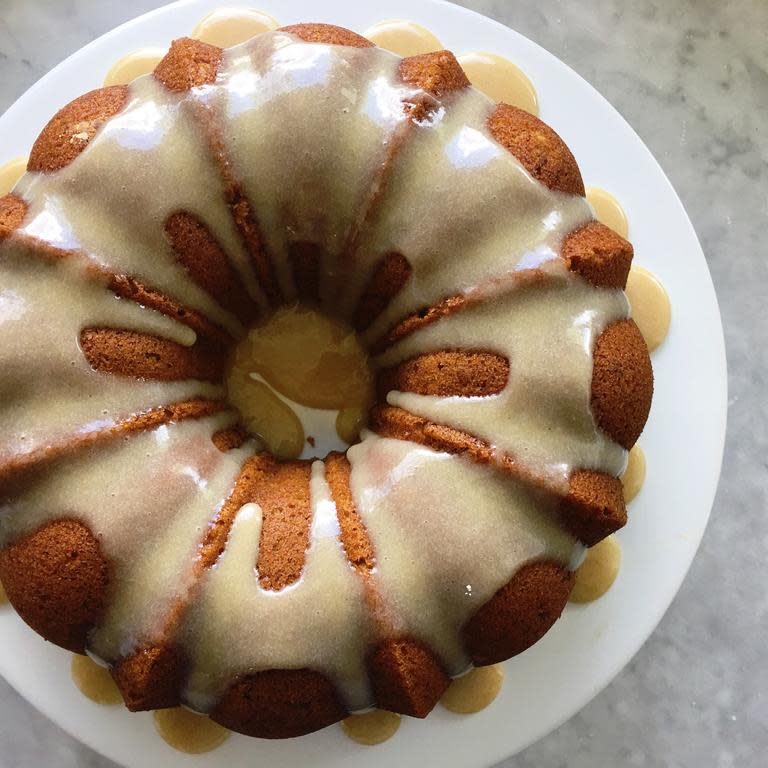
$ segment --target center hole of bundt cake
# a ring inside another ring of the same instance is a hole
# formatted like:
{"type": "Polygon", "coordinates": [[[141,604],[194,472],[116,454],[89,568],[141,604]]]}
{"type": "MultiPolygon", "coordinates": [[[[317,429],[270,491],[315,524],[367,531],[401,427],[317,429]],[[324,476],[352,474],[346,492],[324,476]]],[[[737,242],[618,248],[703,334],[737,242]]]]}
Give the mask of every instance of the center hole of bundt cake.
{"type": "Polygon", "coordinates": [[[278,309],[265,321],[253,327],[235,349],[227,377],[228,398],[241,414],[243,426],[251,433],[262,438],[271,452],[280,459],[323,456],[330,450],[343,448],[357,440],[373,399],[373,378],[366,351],[352,327],[313,308],[300,304],[292,304],[278,309]]]}

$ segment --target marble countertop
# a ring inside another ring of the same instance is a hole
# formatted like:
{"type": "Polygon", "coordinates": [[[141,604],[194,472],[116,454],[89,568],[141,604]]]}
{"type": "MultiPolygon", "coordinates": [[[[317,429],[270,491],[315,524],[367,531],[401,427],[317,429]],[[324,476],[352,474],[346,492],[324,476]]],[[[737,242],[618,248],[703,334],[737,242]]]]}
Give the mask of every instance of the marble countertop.
{"type": "MultiPolygon", "coordinates": [[[[658,629],[622,674],[598,697],[561,728],[521,754],[501,764],[507,768],[536,768],[614,766],[747,768],[765,764],[768,747],[768,589],[768,397],[768,325],[763,307],[768,290],[768,250],[764,233],[768,218],[768,5],[762,0],[676,0],[626,3],[621,0],[540,0],[536,3],[508,3],[503,0],[469,0],[463,3],[516,29],[557,55],[593,84],[624,114],[658,159],[680,195],[701,240],[721,303],[729,363],[729,425],[723,472],[711,520],[700,551],[681,590],[658,629]]],[[[0,0],[0,112],[61,59],[112,27],[161,4],[163,0],[0,0]]],[[[108,767],[113,765],[60,731],[0,680],[0,766],[108,767]]]]}

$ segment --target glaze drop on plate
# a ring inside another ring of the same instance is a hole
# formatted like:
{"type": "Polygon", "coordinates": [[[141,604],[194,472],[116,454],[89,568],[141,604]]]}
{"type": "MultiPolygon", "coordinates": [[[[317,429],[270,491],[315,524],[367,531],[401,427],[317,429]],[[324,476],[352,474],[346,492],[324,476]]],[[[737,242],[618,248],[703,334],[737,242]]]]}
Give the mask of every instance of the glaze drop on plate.
{"type": "Polygon", "coordinates": [[[399,728],[401,721],[401,716],[395,713],[384,710],[375,709],[359,715],[352,715],[341,722],[342,727],[346,735],[352,740],[362,745],[373,746],[381,743],[393,737],[399,728]]]}
{"type": "Polygon", "coordinates": [[[424,27],[413,21],[398,19],[381,21],[363,32],[363,36],[381,48],[392,52],[400,56],[412,56],[440,50],[444,47],[439,39],[424,27]]]}
{"type": "Polygon", "coordinates": [[[505,672],[503,664],[496,664],[487,666],[474,668],[464,675],[454,679],[440,701],[443,707],[457,714],[471,714],[479,712],[489,706],[497,697],[501,689],[505,672]]]}
{"type": "Polygon", "coordinates": [[[534,85],[523,71],[511,61],[497,54],[488,52],[468,52],[459,56],[458,60],[473,86],[482,92],[495,102],[503,102],[523,109],[534,115],[539,113],[538,95],[534,85]]]}
{"type": "Polygon", "coordinates": [[[575,572],[575,583],[569,599],[575,603],[587,603],[592,602],[603,596],[610,589],[618,574],[621,562],[621,548],[615,535],[611,535],[587,550],[585,559],[575,572]]]}
{"type": "Polygon", "coordinates": [[[279,24],[274,18],[262,11],[256,9],[236,6],[218,8],[205,17],[194,29],[191,36],[209,44],[224,48],[230,47],[243,43],[254,36],[277,28],[279,24]]]}
{"type": "Polygon", "coordinates": [[[71,675],[74,683],[83,695],[96,703],[104,705],[115,705],[123,702],[123,698],[107,668],[98,664],[86,655],[74,654],[71,660],[71,675]]]}
{"type": "Polygon", "coordinates": [[[594,187],[588,187],[586,191],[586,198],[595,211],[596,218],[601,222],[616,232],[624,238],[628,238],[629,225],[627,216],[623,208],[615,197],[603,189],[594,187]]]}
{"type": "Polygon", "coordinates": [[[104,79],[104,86],[128,84],[139,77],[150,74],[161,60],[167,53],[167,48],[153,47],[149,47],[136,50],[120,58],[110,69],[104,79]]]}
{"type": "Polygon", "coordinates": [[[0,196],[9,193],[25,173],[28,160],[27,156],[14,159],[0,166],[0,196]]]}
{"type": "Polygon", "coordinates": [[[633,264],[627,281],[626,292],[630,304],[632,317],[639,328],[651,352],[658,348],[665,339],[668,333],[671,320],[671,305],[669,297],[661,281],[652,273],[644,267],[633,264]]]}
{"type": "Polygon", "coordinates": [[[221,746],[230,736],[230,731],[214,722],[209,717],[195,713],[183,708],[171,708],[152,712],[156,729],[165,742],[176,750],[189,754],[200,754],[209,752],[221,746]]]}

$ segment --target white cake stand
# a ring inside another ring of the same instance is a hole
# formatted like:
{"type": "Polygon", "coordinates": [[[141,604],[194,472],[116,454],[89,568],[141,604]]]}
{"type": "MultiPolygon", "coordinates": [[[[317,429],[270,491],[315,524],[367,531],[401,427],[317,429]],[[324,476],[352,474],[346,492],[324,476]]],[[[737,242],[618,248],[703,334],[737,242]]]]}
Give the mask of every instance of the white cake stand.
{"type": "MultiPolygon", "coordinates": [[[[195,763],[229,768],[234,764],[294,766],[357,766],[363,758],[368,766],[487,766],[522,749],[569,718],[599,692],[626,665],[654,629],[677,592],[698,547],[712,505],[720,469],[726,421],[726,364],[721,320],[709,272],[695,232],[673,188],[645,145],[611,105],[566,65],[521,35],[479,14],[435,0],[387,0],[385,15],[417,21],[435,33],[456,54],[471,50],[495,51],[515,61],[532,80],[540,96],[541,118],[552,125],[574,151],[587,184],[604,187],[616,196],[628,213],[636,262],[658,274],[672,299],[673,319],[669,338],[653,356],[656,390],[649,422],[641,440],[649,470],[643,491],[630,507],[630,522],[620,534],[624,562],[618,579],[605,598],[586,606],[569,606],[555,628],[538,644],[509,663],[503,692],[491,707],[471,717],[453,715],[439,707],[425,722],[405,718],[397,736],[375,748],[356,746],[337,727],[287,742],[258,741],[235,735],[217,750],[198,759],[174,751],[156,734],[150,713],[132,714],[120,707],[102,707],[88,701],[74,688],[69,675],[69,655],[38,638],[10,609],[0,611],[0,672],[21,694],[66,731],[120,764],[145,768],[172,768],[195,763]]],[[[28,153],[32,142],[54,111],[73,98],[101,84],[104,75],[117,58],[141,46],[166,46],[174,38],[188,34],[203,16],[226,0],[183,0],[130,21],[80,50],[40,80],[0,118],[4,160],[28,153]]],[[[273,15],[282,25],[306,20],[332,22],[361,32],[383,17],[371,4],[331,0],[253,0],[249,3],[273,15]]]]}

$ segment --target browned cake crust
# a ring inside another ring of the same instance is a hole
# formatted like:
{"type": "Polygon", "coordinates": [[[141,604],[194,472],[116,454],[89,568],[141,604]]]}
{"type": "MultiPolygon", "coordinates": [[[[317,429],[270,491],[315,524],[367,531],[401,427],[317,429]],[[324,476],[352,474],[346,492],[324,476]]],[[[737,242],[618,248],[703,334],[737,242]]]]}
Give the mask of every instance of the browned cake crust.
{"type": "Polygon", "coordinates": [[[586,546],[592,546],[624,526],[627,520],[627,516],[621,481],[613,476],[588,470],[580,470],[573,473],[569,480],[569,493],[560,503],[559,512],[563,525],[586,546]]]}
{"type": "Polygon", "coordinates": [[[84,653],[88,632],[101,620],[106,607],[110,577],[109,566],[101,551],[99,542],[83,524],[74,520],[57,520],[48,523],[36,531],[8,545],[0,551],[0,579],[13,606],[26,623],[46,639],[70,651],[84,653]]]}
{"type": "Polygon", "coordinates": [[[45,127],[33,145],[27,167],[29,171],[44,172],[52,172],[63,168],[75,159],[85,148],[101,126],[111,117],[120,112],[126,103],[128,92],[127,86],[117,85],[94,90],[74,100],[60,110],[45,127]]]}
{"type": "Polygon", "coordinates": [[[547,632],[562,613],[573,585],[573,574],[559,564],[551,561],[538,561],[526,565],[480,609],[464,627],[463,636],[466,648],[474,664],[487,665],[503,661],[520,653],[535,643],[547,632]]]}
{"type": "Polygon", "coordinates": [[[494,138],[517,158],[531,176],[553,190],[584,196],[585,192],[579,168],[574,157],[566,145],[556,132],[542,121],[524,110],[503,103],[498,105],[489,119],[489,129],[494,138]]]}
{"type": "Polygon", "coordinates": [[[326,479],[336,506],[342,542],[349,562],[361,572],[370,572],[375,564],[373,548],[370,538],[354,503],[350,488],[350,464],[344,454],[334,452],[328,455],[325,461],[326,479]]]}
{"type": "Polygon", "coordinates": [[[182,650],[174,645],[170,644],[145,648],[124,659],[120,660],[112,666],[111,673],[123,697],[126,707],[131,711],[141,711],[174,707],[180,704],[180,697],[187,671],[186,659],[182,650]]]}
{"type": "Polygon", "coordinates": [[[599,222],[593,221],[570,233],[563,242],[562,255],[571,270],[579,274],[596,287],[625,289],[633,256],[633,248],[631,244],[615,232],[599,222]]]}
{"type": "Polygon", "coordinates": [[[419,718],[425,718],[438,702],[450,683],[450,678],[432,651],[417,641],[409,639],[389,639],[379,643],[369,654],[367,664],[377,707],[419,718]]]}
{"type": "Polygon", "coordinates": [[[28,206],[24,200],[12,194],[8,194],[0,198],[0,243],[22,225],[28,206]]]}
{"type": "Polygon", "coordinates": [[[399,69],[403,81],[415,87],[420,88],[440,98],[451,92],[467,87],[471,84],[452,52],[445,50],[402,58],[399,69]]]}
{"type": "Polygon", "coordinates": [[[214,46],[188,38],[182,38],[173,41],[168,53],[157,66],[154,71],[155,78],[171,91],[182,92],[206,84],[211,84],[215,81],[222,55],[222,50],[214,46]]]}
{"type": "Polygon", "coordinates": [[[319,282],[320,278],[319,267],[322,256],[322,249],[315,243],[301,241],[289,244],[289,258],[292,265],[298,298],[308,303],[316,303],[319,298],[319,282]]]}
{"type": "Polygon", "coordinates": [[[88,328],[81,331],[80,346],[90,365],[96,370],[121,376],[162,381],[178,381],[188,379],[198,379],[216,382],[221,380],[225,363],[224,351],[220,346],[200,341],[190,348],[166,339],[124,329],[102,328],[88,328]]]}
{"type": "Polygon", "coordinates": [[[644,428],[650,409],[653,392],[653,373],[647,346],[635,322],[629,319],[614,323],[607,327],[598,338],[593,351],[592,409],[597,425],[624,448],[631,449],[644,428]]]}
{"type": "Polygon", "coordinates": [[[306,669],[292,670],[268,670],[246,676],[233,683],[220,699],[210,716],[213,720],[230,729],[251,736],[272,739],[295,737],[309,733],[332,724],[346,717],[347,713],[335,689],[325,677],[316,672],[306,669]]]}
{"type": "Polygon", "coordinates": [[[446,350],[432,353],[426,353],[405,361],[397,366],[380,371],[377,380],[377,388],[380,400],[384,402],[387,392],[393,390],[446,397],[451,396],[479,396],[497,394],[506,387],[509,376],[509,361],[504,357],[495,353],[478,351],[446,350]]]}
{"type": "MultiPolygon", "coordinates": [[[[405,58],[401,60],[399,70],[404,83],[422,89],[429,95],[439,98],[469,86],[469,81],[454,55],[448,51],[437,51],[405,58]]],[[[416,121],[425,120],[436,105],[432,99],[417,95],[407,101],[408,114],[416,121]]]]}
{"type": "Polygon", "coordinates": [[[215,520],[207,530],[200,545],[199,556],[200,565],[202,569],[212,566],[218,559],[224,551],[227,539],[237,513],[242,506],[256,500],[256,493],[264,477],[273,471],[275,460],[267,454],[261,453],[248,459],[243,465],[232,492],[225,502],[215,520]]]}
{"type": "Polygon", "coordinates": [[[392,252],[384,256],[374,270],[368,284],[362,294],[353,318],[353,326],[359,331],[365,330],[403,288],[411,276],[412,270],[411,266],[407,259],[401,254],[392,252]]]}
{"type": "Polygon", "coordinates": [[[178,212],[169,217],[165,225],[165,231],[169,241],[178,259],[194,282],[213,297],[221,306],[235,314],[243,323],[248,324],[254,321],[258,313],[256,307],[248,295],[241,281],[218,242],[205,225],[190,213],[178,212]]]}
{"type": "Polygon", "coordinates": [[[362,36],[348,29],[326,23],[301,23],[282,27],[278,30],[297,36],[306,42],[326,44],[341,45],[364,48],[373,47],[373,43],[362,36]]]}
{"type": "Polygon", "coordinates": [[[240,447],[245,443],[248,438],[248,434],[243,427],[239,425],[216,431],[212,437],[213,444],[221,451],[226,452],[240,447]]]}
{"type": "Polygon", "coordinates": [[[262,523],[258,562],[259,581],[264,589],[278,591],[300,579],[308,546],[311,521],[311,509],[309,487],[311,461],[293,461],[281,463],[268,454],[262,454],[261,481],[253,489],[253,500],[262,508],[262,523]]]}

